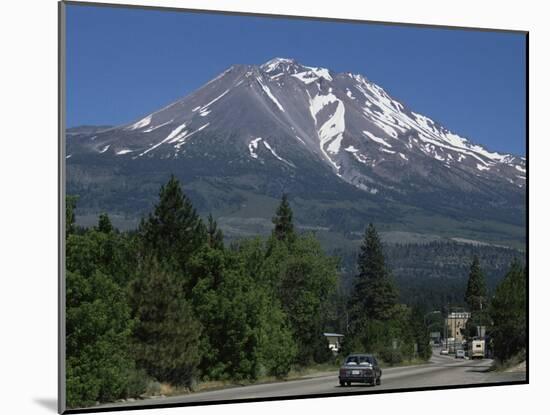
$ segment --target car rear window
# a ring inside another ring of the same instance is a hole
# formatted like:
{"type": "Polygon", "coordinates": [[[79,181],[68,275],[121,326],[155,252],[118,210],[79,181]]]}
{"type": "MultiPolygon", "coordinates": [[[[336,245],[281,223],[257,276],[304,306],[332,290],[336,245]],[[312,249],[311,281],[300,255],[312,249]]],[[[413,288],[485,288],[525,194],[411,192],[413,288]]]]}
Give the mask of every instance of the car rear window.
{"type": "Polygon", "coordinates": [[[351,356],[346,359],[346,364],[355,364],[359,365],[363,363],[364,364],[366,363],[373,364],[373,358],[370,356],[351,356]]]}

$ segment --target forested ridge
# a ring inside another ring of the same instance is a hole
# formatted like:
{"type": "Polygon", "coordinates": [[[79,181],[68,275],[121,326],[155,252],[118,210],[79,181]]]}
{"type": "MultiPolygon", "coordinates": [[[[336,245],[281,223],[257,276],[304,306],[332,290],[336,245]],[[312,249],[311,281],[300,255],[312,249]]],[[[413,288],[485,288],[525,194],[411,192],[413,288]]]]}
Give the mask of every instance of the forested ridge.
{"type": "MultiPolygon", "coordinates": [[[[383,250],[388,266],[399,289],[400,295],[400,301],[409,305],[414,305],[426,310],[442,310],[449,306],[466,306],[464,298],[470,266],[473,258],[477,256],[483,269],[489,294],[493,294],[497,286],[503,279],[514,259],[525,262],[525,252],[511,248],[498,246],[464,243],[448,240],[441,240],[422,244],[406,243],[387,243],[383,245],[383,250]]],[[[343,290],[348,291],[352,289],[358,254],[354,252],[339,250],[334,250],[333,255],[340,257],[343,290]]]]}

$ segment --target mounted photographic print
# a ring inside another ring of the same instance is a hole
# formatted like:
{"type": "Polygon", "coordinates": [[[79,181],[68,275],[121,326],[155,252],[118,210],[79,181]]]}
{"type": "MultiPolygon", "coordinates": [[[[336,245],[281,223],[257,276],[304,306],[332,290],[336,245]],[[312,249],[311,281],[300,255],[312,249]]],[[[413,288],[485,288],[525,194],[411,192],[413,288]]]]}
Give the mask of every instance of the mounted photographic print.
{"type": "Polygon", "coordinates": [[[71,413],[330,396],[363,394],[527,383],[527,257],[527,32],[267,15],[167,8],[60,2],[60,412],[71,413]]]}

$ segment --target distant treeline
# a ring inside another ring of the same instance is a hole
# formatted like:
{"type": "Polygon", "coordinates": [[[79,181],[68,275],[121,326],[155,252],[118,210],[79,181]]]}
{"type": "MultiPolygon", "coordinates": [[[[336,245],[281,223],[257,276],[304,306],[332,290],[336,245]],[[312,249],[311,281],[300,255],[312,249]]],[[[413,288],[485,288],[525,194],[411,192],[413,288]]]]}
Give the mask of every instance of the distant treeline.
{"type": "MultiPolygon", "coordinates": [[[[384,255],[400,292],[400,301],[410,305],[415,305],[427,310],[442,310],[449,306],[465,306],[464,297],[470,265],[474,256],[478,257],[486,279],[489,293],[493,293],[515,259],[521,263],[525,263],[525,253],[516,249],[487,245],[478,245],[447,241],[435,241],[424,244],[384,244],[384,255]]],[[[343,289],[349,292],[356,270],[357,254],[351,252],[335,251],[334,254],[341,258],[342,278],[343,289]]]]}

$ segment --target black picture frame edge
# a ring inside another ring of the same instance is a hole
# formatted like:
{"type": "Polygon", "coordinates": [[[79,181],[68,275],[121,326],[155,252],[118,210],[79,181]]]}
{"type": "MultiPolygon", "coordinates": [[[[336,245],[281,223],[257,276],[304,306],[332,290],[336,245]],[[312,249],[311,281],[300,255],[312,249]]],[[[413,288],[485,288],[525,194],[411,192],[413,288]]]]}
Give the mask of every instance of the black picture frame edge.
{"type": "Polygon", "coordinates": [[[69,414],[111,412],[131,410],[156,409],[241,403],[339,397],[430,391],[492,387],[497,386],[528,385],[530,368],[529,347],[530,320],[529,315],[529,200],[529,84],[529,30],[501,29],[478,27],[395,22],[353,19],[304,16],[204,9],[197,9],[163,6],[155,6],[61,0],[58,5],[58,161],[58,337],[58,414],[69,414]],[[526,186],[526,207],[525,211],[526,235],[525,267],[527,284],[526,320],[526,377],[524,381],[517,381],[474,384],[452,385],[358,392],[298,395],[243,399],[151,404],[126,406],[96,407],[72,409],[66,409],[66,374],[65,347],[66,343],[65,308],[66,303],[65,276],[65,231],[66,227],[65,208],[65,183],[66,75],[65,71],[66,65],[66,9],[67,5],[98,7],[124,8],[178,12],[274,18],[364,24],[372,24],[407,27],[523,34],[525,38],[525,96],[526,186]]]}

